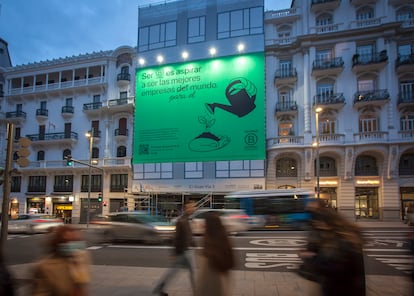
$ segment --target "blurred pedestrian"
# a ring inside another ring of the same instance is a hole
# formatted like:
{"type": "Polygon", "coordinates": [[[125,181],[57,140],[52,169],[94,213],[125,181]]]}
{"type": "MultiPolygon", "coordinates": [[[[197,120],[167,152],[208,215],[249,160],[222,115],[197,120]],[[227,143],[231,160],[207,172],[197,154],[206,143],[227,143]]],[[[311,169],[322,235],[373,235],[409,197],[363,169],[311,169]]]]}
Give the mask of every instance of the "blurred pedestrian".
{"type": "Polygon", "coordinates": [[[205,221],[205,230],[203,238],[203,249],[199,258],[199,272],[197,277],[196,286],[197,286],[196,293],[197,296],[224,296],[231,295],[231,284],[230,271],[234,264],[234,256],[231,244],[226,230],[218,214],[214,212],[208,212],[205,221]]]}
{"type": "Polygon", "coordinates": [[[324,207],[318,207],[312,214],[312,225],[315,236],[312,242],[312,249],[309,249],[305,254],[301,254],[302,258],[312,258],[312,269],[317,275],[316,280],[320,283],[323,296],[346,296],[350,295],[357,296],[366,296],[365,278],[365,274],[362,249],[363,245],[363,240],[361,232],[358,227],[350,222],[341,215],[332,209],[324,207]]]}
{"type": "Polygon", "coordinates": [[[184,268],[188,269],[193,293],[195,293],[194,266],[194,253],[192,249],[195,246],[189,221],[189,217],[195,210],[195,203],[192,201],[188,201],[184,206],[184,214],[177,220],[174,244],[174,253],[175,257],[170,267],[162,277],[153,290],[153,294],[166,296],[168,295],[164,290],[169,281],[176,275],[180,268],[184,268]]]}
{"type": "Polygon", "coordinates": [[[0,296],[15,296],[14,285],[15,284],[11,273],[1,258],[0,261],[0,296]]]}
{"type": "Polygon", "coordinates": [[[88,286],[91,278],[90,273],[90,260],[89,255],[86,250],[86,244],[83,240],[81,232],[77,229],[69,225],[63,225],[56,228],[49,234],[49,240],[47,246],[48,251],[47,256],[35,263],[33,271],[33,278],[31,290],[31,296],[84,296],[89,295],[88,286]]]}

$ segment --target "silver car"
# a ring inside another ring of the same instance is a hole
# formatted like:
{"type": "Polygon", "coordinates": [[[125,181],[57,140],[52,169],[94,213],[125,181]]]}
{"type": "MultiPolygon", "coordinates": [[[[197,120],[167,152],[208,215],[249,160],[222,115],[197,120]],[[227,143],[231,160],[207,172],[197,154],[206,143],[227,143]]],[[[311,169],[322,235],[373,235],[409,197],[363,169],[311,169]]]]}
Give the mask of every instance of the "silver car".
{"type": "Polygon", "coordinates": [[[64,224],[63,219],[55,217],[55,216],[47,214],[20,214],[16,219],[12,219],[8,221],[8,233],[23,233],[30,234],[41,233],[45,233],[50,232],[53,228],[64,224]]]}
{"type": "Polygon", "coordinates": [[[200,208],[193,213],[189,218],[193,234],[200,235],[204,233],[205,227],[205,218],[208,212],[212,211],[217,213],[220,217],[223,224],[228,232],[232,234],[237,234],[237,233],[246,231],[252,228],[251,222],[251,218],[247,215],[245,211],[241,209],[218,209],[204,208],[200,208]]]}
{"type": "Polygon", "coordinates": [[[90,223],[95,226],[95,230],[101,235],[103,241],[108,242],[124,240],[125,241],[131,240],[149,243],[160,243],[171,240],[173,238],[175,231],[175,226],[170,223],[154,217],[143,211],[137,211],[133,212],[121,212],[111,213],[107,215],[102,215],[93,219],[90,223]]]}

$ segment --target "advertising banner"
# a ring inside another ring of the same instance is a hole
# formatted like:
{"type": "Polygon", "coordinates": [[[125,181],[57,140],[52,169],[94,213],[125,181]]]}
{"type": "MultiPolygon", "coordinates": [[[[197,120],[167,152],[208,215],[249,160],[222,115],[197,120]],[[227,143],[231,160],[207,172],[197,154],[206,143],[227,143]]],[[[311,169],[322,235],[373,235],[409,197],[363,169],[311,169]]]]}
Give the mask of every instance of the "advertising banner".
{"type": "Polygon", "coordinates": [[[181,63],[148,68],[138,68],[136,74],[136,90],[134,140],[133,163],[186,162],[230,160],[244,160],[265,159],[264,60],[264,53],[250,54],[181,63]]]}

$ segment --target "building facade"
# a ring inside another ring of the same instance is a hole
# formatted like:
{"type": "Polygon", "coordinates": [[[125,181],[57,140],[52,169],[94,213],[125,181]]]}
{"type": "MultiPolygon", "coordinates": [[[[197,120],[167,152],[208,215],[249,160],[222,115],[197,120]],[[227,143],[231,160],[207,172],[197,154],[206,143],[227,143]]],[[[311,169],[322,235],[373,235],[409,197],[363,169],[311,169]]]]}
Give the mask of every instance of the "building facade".
{"type": "Polygon", "coordinates": [[[310,1],[292,1],[291,9],[265,12],[267,120],[267,159],[266,188],[305,187],[320,192],[320,196],[351,218],[363,218],[387,220],[395,220],[403,218],[405,207],[414,200],[414,132],[413,128],[414,110],[414,38],[414,1],[385,0],[361,1],[357,0],[345,1],[336,0],[310,1]]]}
{"type": "MultiPolygon", "coordinates": [[[[45,213],[54,214],[74,223],[85,222],[93,215],[107,211],[117,211],[124,207],[124,198],[131,184],[131,156],[134,102],[134,79],[136,48],[124,46],[113,50],[63,58],[12,67],[2,68],[4,78],[2,82],[3,94],[1,101],[1,140],[8,138],[6,121],[13,124],[13,169],[11,177],[10,212],[12,217],[19,213],[45,213]],[[20,155],[21,138],[28,138],[30,155],[20,155]],[[67,156],[72,156],[73,162],[67,162],[67,156]],[[89,207],[90,215],[86,215],[89,207]]],[[[1,149],[2,167],[6,159],[5,149],[1,149]]],[[[7,147],[5,139],[2,147],[7,147]]]]}

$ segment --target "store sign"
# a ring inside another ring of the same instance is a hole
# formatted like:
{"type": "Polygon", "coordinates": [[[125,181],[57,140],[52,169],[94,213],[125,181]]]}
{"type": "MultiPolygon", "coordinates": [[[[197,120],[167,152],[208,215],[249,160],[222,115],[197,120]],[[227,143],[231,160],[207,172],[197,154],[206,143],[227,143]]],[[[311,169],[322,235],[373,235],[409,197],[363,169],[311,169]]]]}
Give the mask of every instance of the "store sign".
{"type": "Polygon", "coordinates": [[[73,208],[73,206],[71,205],[57,205],[56,208],[56,210],[72,210],[73,208]]]}
{"type": "Polygon", "coordinates": [[[136,94],[133,163],[187,162],[204,161],[265,159],[264,76],[264,53],[252,54],[197,61],[156,67],[138,69],[136,73],[136,94]]]}

